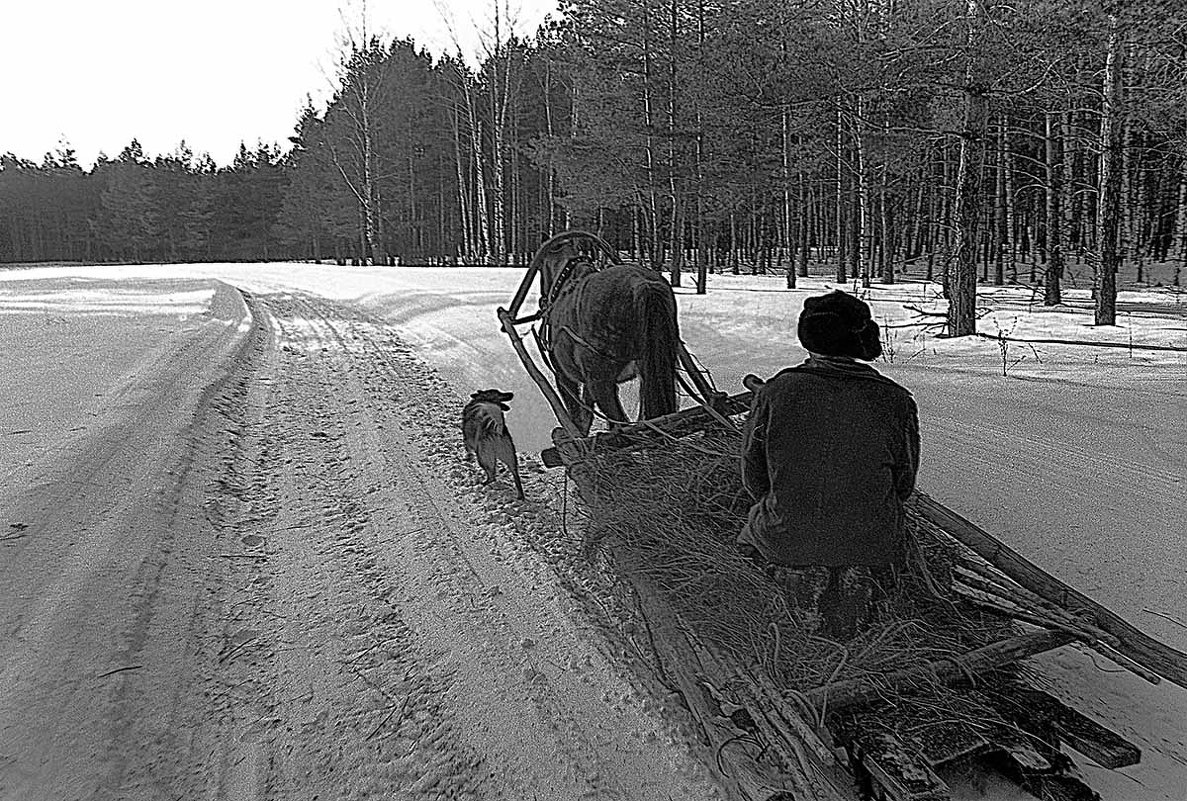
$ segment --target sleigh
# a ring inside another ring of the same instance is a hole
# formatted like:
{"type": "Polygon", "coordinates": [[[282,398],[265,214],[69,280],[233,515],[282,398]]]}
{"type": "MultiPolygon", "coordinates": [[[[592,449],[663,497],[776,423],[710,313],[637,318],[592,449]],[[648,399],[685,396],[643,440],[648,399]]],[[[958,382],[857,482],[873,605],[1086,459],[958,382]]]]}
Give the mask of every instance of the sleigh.
{"type": "MultiPolygon", "coordinates": [[[[498,309],[499,319],[526,370],[558,417],[552,446],[541,454],[545,466],[565,468],[587,508],[605,597],[597,602],[629,620],[627,643],[646,655],[658,691],[679,696],[732,798],[751,800],[878,798],[899,801],[938,801],[952,796],[943,774],[969,768],[1001,772],[1038,798],[1089,799],[1098,797],[1075,773],[1066,746],[1105,768],[1120,769],[1140,761],[1136,745],[1026,680],[1025,660],[1068,645],[1094,652],[1153,684],[1165,680],[1187,688],[1187,656],[1142,632],[1113,612],[1049,574],[990,534],[920,491],[908,503],[908,523],[918,541],[921,579],[909,581],[901,618],[853,644],[833,644],[803,633],[789,611],[755,612],[770,591],[738,558],[730,543],[746,499],[738,495],[734,448],[753,393],[721,394],[681,343],[681,385],[693,405],[667,415],[586,435],[575,422],[557,387],[531,355],[519,330],[540,316],[519,314],[537,276],[530,268],[508,307],[498,309]]],[[[536,337],[537,353],[548,370],[546,344],[536,337]]]]}

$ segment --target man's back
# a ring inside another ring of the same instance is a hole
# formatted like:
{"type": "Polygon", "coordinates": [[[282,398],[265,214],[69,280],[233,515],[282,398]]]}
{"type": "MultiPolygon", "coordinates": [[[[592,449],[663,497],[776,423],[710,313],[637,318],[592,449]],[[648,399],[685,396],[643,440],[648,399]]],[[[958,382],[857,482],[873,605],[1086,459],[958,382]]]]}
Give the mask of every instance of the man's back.
{"type": "Polygon", "coordinates": [[[758,391],[746,432],[744,477],[748,489],[758,498],[742,541],[751,543],[770,561],[786,565],[880,565],[900,563],[903,551],[902,502],[913,490],[919,450],[917,412],[911,393],[867,366],[852,361],[814,358],[795,368],[783,371],[758,391]]]}

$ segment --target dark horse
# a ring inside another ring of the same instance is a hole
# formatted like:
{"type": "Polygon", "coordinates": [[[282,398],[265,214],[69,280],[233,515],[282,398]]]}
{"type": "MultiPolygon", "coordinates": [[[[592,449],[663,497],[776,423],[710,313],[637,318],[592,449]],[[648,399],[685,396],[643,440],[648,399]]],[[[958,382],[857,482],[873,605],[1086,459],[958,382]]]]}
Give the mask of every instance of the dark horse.
{"type": "Polygon", "coordinates": [[[583,231],[570,231],[555,236],[540,247],[531,263],[541,271],[541,309],[544,322],[543,340],[570,416],[584,435],[592,425],[594,404],[613,425],[628,421],[619,397],[617,383],[640,377],[641,419],[652,419],[677,410],[675,382],[679,334],[674,293],[663,275],[640,266],[622,264],[613,250],[602,238],[583,231]],[[597,251],[607,256],[612,264],[599,270],[595,263],[597,251]],[[593,259],[581,252],[583,244],[596,250],[593,259]]]}

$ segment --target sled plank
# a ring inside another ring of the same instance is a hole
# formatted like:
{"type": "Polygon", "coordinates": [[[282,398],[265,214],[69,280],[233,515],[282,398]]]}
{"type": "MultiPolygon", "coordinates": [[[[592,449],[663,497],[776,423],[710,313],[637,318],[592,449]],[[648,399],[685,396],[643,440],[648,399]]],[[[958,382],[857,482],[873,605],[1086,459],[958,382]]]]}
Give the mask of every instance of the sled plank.
{"type": "Polygon", "coordinates": [[[916,492],[910,502],[919,515],[964,544],[1026,589],[1075,615],[1084,615],[1098,628],[1117,638],[1116,651],[1156,674],[1187,689],[1187,655],[1145,634],[1118,615],[1042,570],[992,535],[923,493],[916,492]]]}
{"type": "MultiPolygon", "coordinates": [[[[709,427],[715,422],[711,413],[701,406],[694,406],[646,422],[630,424],[608,432],[601,432],[585,439],[587,453],[603,453],[628,449],[632,450],[644,448],[664,441],[666,437],[684,436],[709,427]]],[[[749,407],[751,393],[746,392],[721,399],[717,412],[726,416],[740,413],[749,407]]],[[[545,449],[540,455],[546,467],[557,467],[571,464],[556,447],[545,449]]]]}
{"type": "Polygon", "coordinates": [[[856,740],[858,759],[881,789],[881,796],[892,801],[946,801],[951,798],[950,789],[919,754],[910,752],[897,740],[891,740],[878,737],[860,737],[856,740]]]}
{"type": "Polygon", "coordinates": [[[937,763],[930,760],[922,743],[915,740],[906,740],[891,733],[891,727],[885,725],[885,711],[863,710],[856,713],[834,716],[830,724],[846,747],[853,761],[862,765],[874,786],[870,794],[873,798],[891,801],[945,801],[952,797],[947,784],[932,770],[937,763]]]}
{"type": "Polygon", "coordinates": [[[1009,713],[1034,725],[1049,728],[1065,742],[1103,767],[1114,770],[1136,764],[1140,761],[1140,749],[1116,733],[1043,691],[1027,687],[1019,687],[1010,694],[1009,713]]]}
{"type": "Polygon", "coordinates": [[[990,742],[966,724],[954,722],[944,722],[928,728],[926,737],[921,737],[922,753],[929,764],[934,768],[968,757],[985,752],[991,748],[990,742]]]}

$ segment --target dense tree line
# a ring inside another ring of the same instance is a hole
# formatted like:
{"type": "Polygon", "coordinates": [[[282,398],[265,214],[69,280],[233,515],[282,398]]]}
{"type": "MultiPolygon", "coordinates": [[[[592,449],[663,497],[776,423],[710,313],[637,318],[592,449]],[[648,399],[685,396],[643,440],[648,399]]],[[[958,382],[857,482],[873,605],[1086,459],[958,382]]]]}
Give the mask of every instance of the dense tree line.
{"type": "Polygon", "coordinates": [[[1057,303],[1068,260],[1093,265],[1100,322],[1108,322],[1117,262],[1184,259],[1187,239],[1187,12],[1174,0],[765,0],[569,0],[562,17],[527,42],[494,29],[477,68],[456,57],[434,58],[411,42],[363,35],[347,38],[338,67],[338,90],[324,110],[310,106],[299,116],[289,150],[243,148],[231,166],[220,167],[185,150],[151,159],[135,144],[86,172],[65,148],[35,165],[6,156],[0,163],[0,260],[142,260],[311,258],[365,261],[520,263],[544,237],[566,226],[590,227],[680,284],[689,273],[702,291],[708,270],[780,270],[791,284],[814,263],[842,281],[891,282],[907,267],[941,281],[952,299],[951,330],[970,331],[975,282],[1042,281],[1048,303],[1057,303]]]}
{"type": "Polygon", "coordinates": [[[231,165],[219,169],[208,156],[197,157],[182,143],[175,152],[150,159],[135,139],[114,160],[101,156],[91,170],[83,170],[70,146],[61,146],[37,164],[8,155],[0,156],[0,261],[139,261],[255,260],[275,258],[284,254],[275,224],[287,182],[280,150],[262,145],[251,151],[242,145],[231,165]]]}

